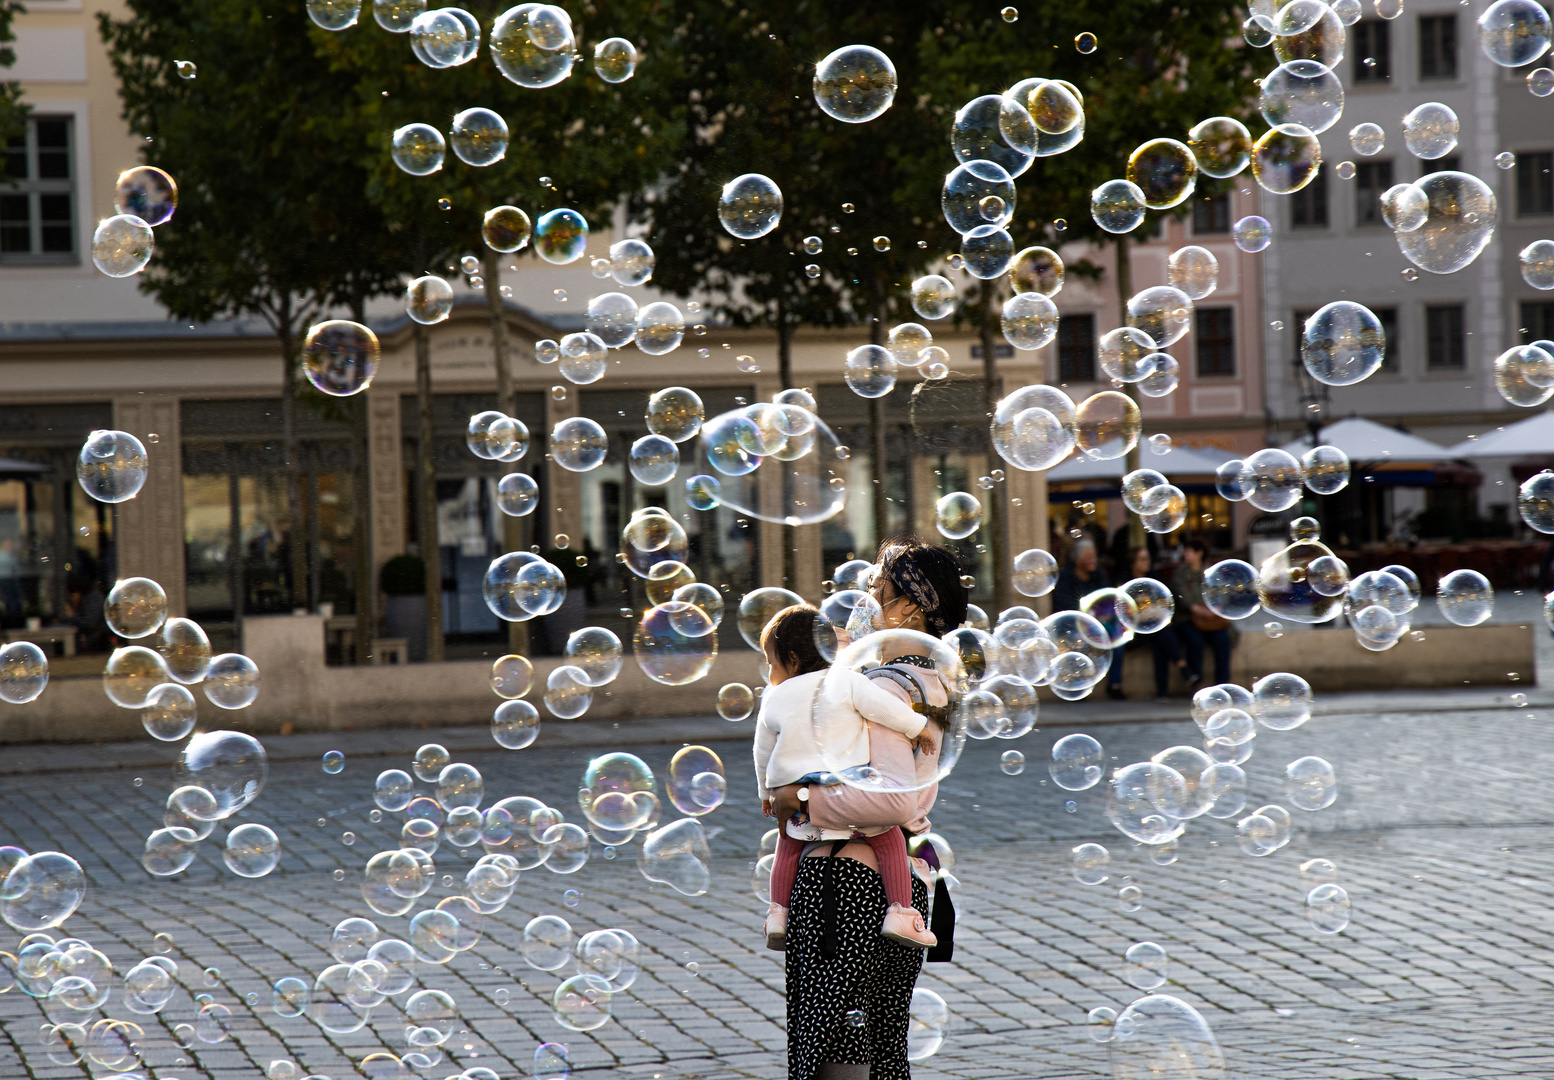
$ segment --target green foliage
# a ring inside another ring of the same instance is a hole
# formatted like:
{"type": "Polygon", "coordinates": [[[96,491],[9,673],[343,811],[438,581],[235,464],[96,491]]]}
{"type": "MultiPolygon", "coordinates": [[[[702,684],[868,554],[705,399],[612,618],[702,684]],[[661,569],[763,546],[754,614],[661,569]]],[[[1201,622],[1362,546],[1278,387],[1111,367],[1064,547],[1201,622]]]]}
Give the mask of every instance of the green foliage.
{"type": "MultiPolygon", "coordinates": [[[[0,82],[0,138],[9,138],[23,133],[26,115],[31,110],[21,101],[22,93],[19,82],[14,81],[0,82]]],[[[0,67],[9,68],[15,63],[15,51],[9,44],[15,41],[14,24],[15,15],[25,12],[23,5],[13,0],[0,1],[0,67]]]]}

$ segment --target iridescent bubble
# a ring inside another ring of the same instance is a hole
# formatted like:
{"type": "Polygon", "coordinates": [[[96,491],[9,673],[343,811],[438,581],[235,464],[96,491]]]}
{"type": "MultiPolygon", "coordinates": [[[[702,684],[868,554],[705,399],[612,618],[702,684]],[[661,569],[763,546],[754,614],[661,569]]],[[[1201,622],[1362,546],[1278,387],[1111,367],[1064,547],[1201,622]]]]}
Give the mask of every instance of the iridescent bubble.
{"type": "Polygon", "coordinates": [[[1274,37],[1273,48],[1279,62],[1286,65],[1301,61],[1313,62],[1330,70],[1345,56],[1346,31],[1337,13],[1321,0],[1292,0],[1278,9],[1273,22],[1274,37]]]}
{"type": "Polygon", "coordinates": [[[415,17],[409,29],[412,51],[419,60],[431,68],[445,68],[461,64],[468,56],[470,43],[468,26],[450,9],[436,9],[422,12],[415,17]]]}
{"type": "Polygon", "coordinates": [[[225,653],[211,658],[202,687],[207,700],[222,709],[233,710],[245,708],[257,699],[260,689],[260,671],[252,659],[239,653],[225,653]]]}
{"type": "Polygon", "coordinates": [[[1041,549],[1032,548],[1020,553],[1014,558],[1011,582],[1016,591],[1026,596],[1035,597],[1046,595],[1055,587],[1058,570],[1057,562],[1051,554],[1041,549]]]}
{"type": "Polygon", "coordinates": [[[115,207],[119,214],[141,219],[146,225],[154,227],[169,221],[177,208],[178,192],[176,183],[170,175],[162,169],[151,166],[138,166],[120,173],[115,186],[115,207]]]}
{"type": "Polygon", "coordinates": [[[139,709],[146,707],[153,691],[159,686],[172,680],[161,655],[143,646],[128,646],[117,649],[110,655],[104,670],[104,690],[109,699],[122,708],[139,709]]]}
{"type": "Polygon", "coordinates": [[[843,376],[850,389],[861,397],[877,398],[889,393],[895,387],[897,367],[895,360],[883,346],[869,344],[856,347],[849,352],[844,363],[843,376]]]}
{"type": "Polygon", "coordinates": [[[350,396],[367,389],[371,384],[379,363],[380,349],[378,338],[367,326],[348,320],[328,320],[311,327],[303,345],[302,366],[305,374],[315,389],[330,396],[341,397],[350,396]]]}
{"type": "MultiPolygon", "coordinates": [[[[1546,469],[1531,477],[1520,486],[1518,493],[1518,508],[1521,519],[1531,528],[1543,534],[1554,534],[1554,473],[1546,469]]],[[[0,675],[0,698],[11,700],[5,694],[6,681],[0,675]]],[[[5,650],[0,650],[0,665],[5,657],[5,650]]]]}
{"type": "Polygon", "coordinates": [[[1091,216],[1098,226],[1108,233],[1117,234],[1127,233],[1138,227],[1144,219],[1146,207],[1144,194],[1138,186],[1129,180],[1110,180],[1095,188],[1091,195],[1091,216]]]}
{"type": "Polygon", "coordinates": [[[848,123],[863,123],[878,117],[891,106],[897,89],[897,73],[889,57],[879,50],[867,45],[851,45],[833,51],[817,64],[812,83],[812,90],[816,104],[830,117],[848,123]]]}
{"type": "Polygon", "coordinates": [[[120,214],[107,218],[99,223],[93,235],[92,260],[95,267],[106,276],[117,278],[127,277],[142,271],[154,252],[155,244],[151,226],[137,216],[120,214]]]}
{"type": "Polygon", "coordinates": [[[1168,282],[1190,300],[1199,300],[1211,294],[1218,285],[1218,261],[1212,253],[1202,246],[1190,245],[1173,251],[1168,260],[1168,282]]]}
{"type": "Polygon", "coordinates": [[[426,325],[433,325],[446,319],[451,311],[453,300],[453,290],[447,281],[434,275],[428,275],[413,280],[406,288],[405,311],[413,321],[426,325]]]}
{"type": "MultiPolygon", "coordinates": [[[[1253,148],[1252,169],[1258,184],[1265,190],[1275,194],[1288,194],[1303,189],[1317,176],[1322,160],[1321,146],[1315,134],[1300,124],[1277,124],[1258,139],[1253,148]]],[[[1293,4],[1308,0],[1292,0],[1293,4]]]]}
{"type": "Polygon", "coordinates": [[[1526,84],[1530,93],[1536,97],[1547,97],[1554,93],[1554,70],[1547,67],[1540,67],[1529,72],[1526,77],[1526,84]]]}
{"type": "Polygon", "coordinates": [[[1437,586],[1437,606],[1442,616],[1457,626],[1473,626],[1485,622],[1493,613],[1494,591],[1487,578],[1479,572],[1468,569],[1457,569],[1442,577],[1437,586]]]}
{"type": "Polygon", "coordinates": [[[1142,419],[1137,403],[1126,395],[1115,391],[1103,391],[1092,396],[1079,405],[1074,413],[1075,441],[1080,450],[1093,460],[1108,460],[1122,457],[1137,445],[1141,432],[1142,419]]]}
{"type": "Polygon", "coordinates": [[[649,678],[666,685],[678,686],[699,680],[709,672],[717,654],[717,637],[712,632],[715,625],[705,611],[693,604],[679,601],[654,606],[643,615],[633,635],[633,652],[639,667],[649,678]]]}
{"type": "Polygon", "coordinates": [[[1332,71],[1311,60],[1297,60],[1280,66],[1263,79],[1259,97],[1259,108],[1264,118],[1270,125],[1293,124],[1302,126],[1314,133],[1320,133],[1332,127],[1342,115],[1344,104],[1344,92],[1341,82],[1332,71]]]}
{"type": "Polygon", "coordinates": [[[490,54],[499,71],[512,82],[529,89],[539,89],[554,85],[568,77],[577,57],[575,36],[569,17],[563,8],[557,6],[526,3],[509,9],[497,18],[490,34],[490,54]]]}
{"type": "Polygon", "coordinates": [[[628,344],[635,338],[638,306],[632,298],[620,292],[607,292],[594,297],[588,303],[585,327],[607,347],[615,348],[628,344]]]}
{"type": "Polygon", "coordinates": [[[718,205],[718,217],[724,229],[737,239],[748,240],[763,236],[775,229],[780,222],[783,208],[783,196],[777,185],[767,176],[757,173],[747,173],[730,181],[722,188],[718,205]]]}
{"type": "Polygon", "coordinates": [[[107,503],[120,503],[135,497],[144,485],[147,475],[147,453],[140,440],[126,432],[113,430],[95,430],[88,435],[77,458],[76,472],[78,481],[84,492],[97,501],[107,503]]]}
{"type": "Polygon", "coordinates": [[[676,306],[664,301],[657,301],[641,307],[637,313],[635,342],[639,350],[650,355],[664,355],[676,349],[683,340],[685,327],[684,317],[676,306]]]}
{"type": "Polygon", "coordinates": [[[1472,263],[1492,238],[1497,208],[1494,192],[1478,178],[1462,172],[1438,172],[1422,178],[1414,186],[1423,192],[1428,202],[1428,211],[1424,222],[1413,231],[1397,233],[1397,239],[1401,252],[1419,268],[1437,274],[1453,273],[1472,263]]]}
{"type": "Polygon", "coordinates": [[[1156,353],[1142,361],[1141,366],[1152,364],[1152,370],[1136,384],[1140,392],[1146,396],[1158,398],[1166,396],[1173,392],[1179,384],[1179,363],[1170,353],[1156,353]]]}
{"type": "MultiPolygon", "coordinates": [[[[1127,323],[1129,327],[1140,330],[1153,341],[1155,349],[1164,349],[1177,342],[1187,333],[1192,321],[1193,302],[1182,290],[1169,286],[1155,286],[1141,291],[1130,298],[1127,307],[1127,323]]],[[[1140,378],[1147,376],[1147,370],[1140,378]]]]}
{"type": "Polygon", "coordinates": [[[634,45],[626,38],[612,37],[596,43],[593,56],[593,64],[596,75],[607,83],[618,84],[628,80],[633,76],[638,62],[638,54],[634,45]]]}
{"type": "Polygon", "coordinates": [[[1255,253],[1263,251],[1272,243],[1272,226],[1266,219],[1256,215],[1249,215],[1238,220],[1232,228],[1232,238],[1238,249],[1248,253],[1255,253]]]}
{"type": "Polygon", "coordinates": [[[565,265],[576,261],[584,255],[590,231],[587,221],[579,212],[565,207],[549,211],[541,216],[534,229],[534,250],[544,261],[557,265],[565,265]]]}
{"type": "Polygon", "coordinates": [[[1197,161],[1188,146],[1174,139],[1160,138],[1145,142],[1134,150],[1128,159],[1126,177],[1140,191],[1145,205],[1152,209],[1167,209],[1178,205],[1193,195],[1196,183],[1197,161]]]}
{"type": "Polygon", "coordinates": [[[1493,369],[1496,388],[1502,397],[1513,405],[1532,407],[1542,404],[1554,395],[1554,355],[1534,345],[1524,345],[1511,347],[1496,358],[1493,369]]]}
{"type": "Polygon", "coordinates": [[[936,502],[935,517],[935,527],[940,534],[950,539],[962,539],[977,531],[982,522],[983,510],[981,502],[973,495],[967,492],[949,492],[936,502]]]}
{"type": "Polygon", "coordinates": [[[60,925],[77,910],[86,892],[86,879],[80,865],[70,856],[53,850],[22,856],[9,870],[0,889],[0,917],[14,929],[25,933],[43,930],[60,925]]]}
{"type": "Polygon", "coordinates": [[[933,274],[920,277],[914,281],[911,290],[911,304],[915,312],[924,319],[935,320],[947,317],[954,312],[957,296],[954,285],[941,275],[933,274]]]}
{"type": "Polygon", "coordinates": [[[1055,296],[1063,287],[1065,276],[1065,268],[1061,257],[1054,251],[1045,247],[1036,246],[1025,248],[1013,257],[1009,270],[1011,282],[1017,293],[1035,293],[1048,297],[1055,296]]]}
{"type": "MultiPolygon", "coordinates": [[[[1005,169],[1012,177],[1022,174],[1034,159],[1034,146],[1030,140],[1023,140],[1017,145],[1007,140],[1002,133],[1004,111],[1008,103],[1004,97],[996,94],[978,96],[964,105],[956,113],[952,123],[950,141],[957,161],[964,163],[980,160],[990,161],[1005,169]]],[[[987,220],[997,220],[1004,210],[1001,204],[987,220]]]]}
{"type": "Polygon", "coordinates": [[[0,700],[10,704],[23,704],[34,700],[42,693],[48,682],[48,668],[47,657],[39,647],[31,642],[19,641],[0,646],[0,700]]]}
{"type": "Polygon", "coordinates": [[[446,142],[441,132],[431,125],[423,123],[412,123],[398,128],[393,134],[391,144],[391,155],[394,162],[403,172],[415,176],[426,176],[441,170],[446,151],[446,142]]]}
{"type": "Polygon", "coordinates": [[[651,433],[663,436],[677,443],[684,442],[692,438],[700,431],[704,417],[704,408],[701,399],[694,391],[681,387],[666,387],[653,393],[649,400],[645,417],[646,426],[651,433]]]}
{"type": "MultiPolygon", "coordinates": [[[[1015,185],[1008,171],[996,162],[985,160],[973,160],[959,166],[946,176],[941,194],[941,209],[949,225],[963,236],[981,228],[1000,228],[1012,219],[1015,206],[1015,185]],[[991,220],[984,212],[984,203],[991,196],[1002,201],[1002,209],[991,220]]],[[[920,310],[919,314],[927,318],[937,318],[920,310]]]]}
{"type": "Polygon", "coordinates": [[[1415,107],[1403,119],[1404,142],[1410,153],[1421,160],[1436,160],[1449,154],[1457,147],[1460,124],[1454,111],[1440,102],[1427,102],[1415,107]]]}
{"type": "Polygon", "coordinates": [[[595,421],[581,416],[567,418],[558,423],[551,434],[550,445],[552,458],[561,468],[574,472],[586,472],[598,467],[604,460],[608,450],[608,438],[602,427],[595,421]]]}
{"type": "Polygon", "coordinates": [[[195,735],[185,745],[173,768],[173,778],[178,785],[196,786],[210,793],[217,802],[210,819],[226,819],[254,800],[263,788],[268,772],[267,755],[261,743],[250,735],[238,731],[218,730],[195,735]]]}
{"type": "Polygon", "coordinates": [[[1261,605],[1257,590],[1258,570],[1242,560],[1227,559],[1216,563],[1205,572],[1202,587],[1203,602],[1216,614],[1226,619],[1237,620],[1252,614],[1261,605]]]}
{"type": "Polygon", "coordinates": [[[1208,176],[1216,178],[1229,178],[1242,172],[1250,161],[1253,145],[1249,132],[1239,120],[1221,116],[1199,122],[1189,132],[1188,145],[1196,161],[1199,170],[1208,176]]]}
{"type": "Polygon", "coordinates": [[[516,206],[502,205],[487,211],[483,218],[481,230],[482,238],[487,247],[499,252],[508,253],[520,250],[528,245],[532,230],[529,215],[516,206]]]}
{"type": "Polygon", "coordinates": [[[1485,55],[1495,64],[1509,68],[1520,67],[1533,62],[1548,50],[1551,36],[1550,17],[1543,7],[1532,0],[1497,0],[1480,15],[1477,23],[1479,43],[1485,55]]]}

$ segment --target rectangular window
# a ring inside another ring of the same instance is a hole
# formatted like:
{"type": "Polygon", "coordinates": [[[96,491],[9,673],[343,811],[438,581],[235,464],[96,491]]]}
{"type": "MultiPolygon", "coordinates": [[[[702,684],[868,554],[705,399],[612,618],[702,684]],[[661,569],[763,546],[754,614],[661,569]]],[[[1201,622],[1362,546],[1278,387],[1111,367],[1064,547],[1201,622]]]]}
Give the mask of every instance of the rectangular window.
{"type": "Polygon", "coordinates": [[[1199,235],[1228,233],[1230,229],[1230,203],[1229,192],[1222,191],[1197,199],[1193,204],[1193,232],[1199,235]]]}
{"type": "Polygon", "coordinates": [[[1324,163],[1319,168],[1317,174],[1307,185],[1290,196],[1291,226],[1298,228],[1325,227],[1329,224],[1327,190],[1327,167],[1324,163]]]}
{"type": "Polygon", "coordinates": [[[1355,24],[1352,30],[1353,80],[1355,84],[1380,84],[1390,82],[1390,48],[1389,23],[1379,19],[1366,19],[1355,24]]]}
{"type": "Polygon", "coordinates": [[[1554,340],[1554,301],[1523,301],[1520,305],[1520,329],[1523,342],[1527,343],[1537,340],[1554,340]]]}
{"type": "Polygon", "coordinates": [[[1517,214],[1521,216],[1538,216],[1554,214],[1554,152],[1542,151],[1518,154],[1516,166],[1517,214]]]}
{"type": "Polygon", "coordinates": [[[1202,376],[1227,376],[1235,374],[1234,308],[1202,308],[1195,310],[1197,362],[1197,375],[1202,376]]]}
{"type": "Polygon", "coordinates": [[[1381,211],[1381,195],[1393,185],[1393,162],[1389,160],[1357,162],[1355,176],[1355,219],[1357,225],[1380,225],[1384,223],[1381,211]]]}
{"type": "Polygon", "coordinates": [[[1429,160],[1422,159],[1418,161],[1420,179],[1435,172],[1451,171],[1460,171],[1460,155],[1452,154],[1437,159],[1429,160]]]}
{"type": "Polygon", "coordinates": [[[69,262],[75,251],[75,188],[72,140],[73,120],[69,117],[34,116],[27,119],[25,132],[6,141],[4,172],[13,184],[0,190],[0,264],[29,264],[69,262]]]}
{"type": "Polygon", "coordinates": [[[1462,369],[1465,365],[1464,312],[1463,305],[1431,305],[1426,307],[1427,367],[1432,370],[1462,369]]]}
{"type": "Polygon", "coordinates": [[[1419,33],[1419,76],[1421,80],[1434,79],[1455,79],[1457,75],[1457,38],[1456,15],[1421,16],[1418,23],[1419,33]]]}
{"type": "Polygon", "coordinates": [[[1086,382],[1094,381],[1096,368],[1095,337],[1095,316],[1091,314],[1064,315],[1060,318],[1058,335],[1059,353],[1059,380],[1063,382],[1072,381],[1086,382]]]}
{"type": "Polygon", "coordinates": [[[1397,309],[1393,307],[1373,307],[1371,309],[1381,323],[1385,337],[1385,345],[1381,370],[1396,372],[1398,368],[1398,334],[1397,309]]]}

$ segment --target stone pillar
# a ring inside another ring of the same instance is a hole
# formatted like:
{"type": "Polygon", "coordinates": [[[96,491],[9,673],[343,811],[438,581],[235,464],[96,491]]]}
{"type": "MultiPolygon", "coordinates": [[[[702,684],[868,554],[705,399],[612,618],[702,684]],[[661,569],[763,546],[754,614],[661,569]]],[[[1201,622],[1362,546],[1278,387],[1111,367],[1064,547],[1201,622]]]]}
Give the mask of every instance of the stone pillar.
{"type": "Polygon", "coordinates": [[[181,424],[179,399],[172,395],[137,394],[114,399],[114,426],[135,436],[147,447],[148,479],[138,496],[117,506],[115,539],[118,577],[143,576],[158,581],[167,595],[169,616],[186,615],[185,563],[181,447],[181,424]]]}
{"type": "Polygon", "coordinates": [[[368,390],[369,420],[368,438],[371,462],[371,498],[373,530],[374,578],[384,562],[404,552],[406,533],[405,511],[406,501],[401,411],[401,399],[398,391],[374,391],[368,390]]]}

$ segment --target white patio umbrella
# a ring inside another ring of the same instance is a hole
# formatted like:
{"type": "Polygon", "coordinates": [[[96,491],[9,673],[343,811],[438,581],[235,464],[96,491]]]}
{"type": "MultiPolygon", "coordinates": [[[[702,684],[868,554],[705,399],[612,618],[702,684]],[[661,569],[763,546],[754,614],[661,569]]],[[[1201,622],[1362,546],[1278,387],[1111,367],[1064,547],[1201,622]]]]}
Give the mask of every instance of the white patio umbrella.
{"type": "MultiPolygon", "coordinates": [[[[1157,471],[1168,477],[1213,475],[1219,465],[1235,456],[1232,452],[1209,448],[1178,446],[1165,455],[1157,455],[1146,448],[1140,456],[1140,467],[1157,471]]],[[[1126,471],[1125,459],[1095,460],[1076,450],[1069,458],[1049,471],[1047,477],[1049,483],[1095,480],[1120,480],[1126,471]]]]}
{"type": "Polygon", "coordinates": [[[1518,422],[1457,444],[1448,450],[1454,457],[1465,458],[1554,456],[1554,411],[1543,411],[1518,422]]]}
{"type": "MultiPolygon", "coordinates": [[[[1363,418],[1352,417],[1330,424],[1318,432],[1318,443],[1334,446],[1343,451],[1351,461],[1362,462],[1388,461],[1401,462],[1448,461],[1462,455],[1423,438],[1363,418]]],[[[1309,438],[1303,437],[1285,445],[1282,449],[1298,458],[1311,446],[1309,438]]]]}

